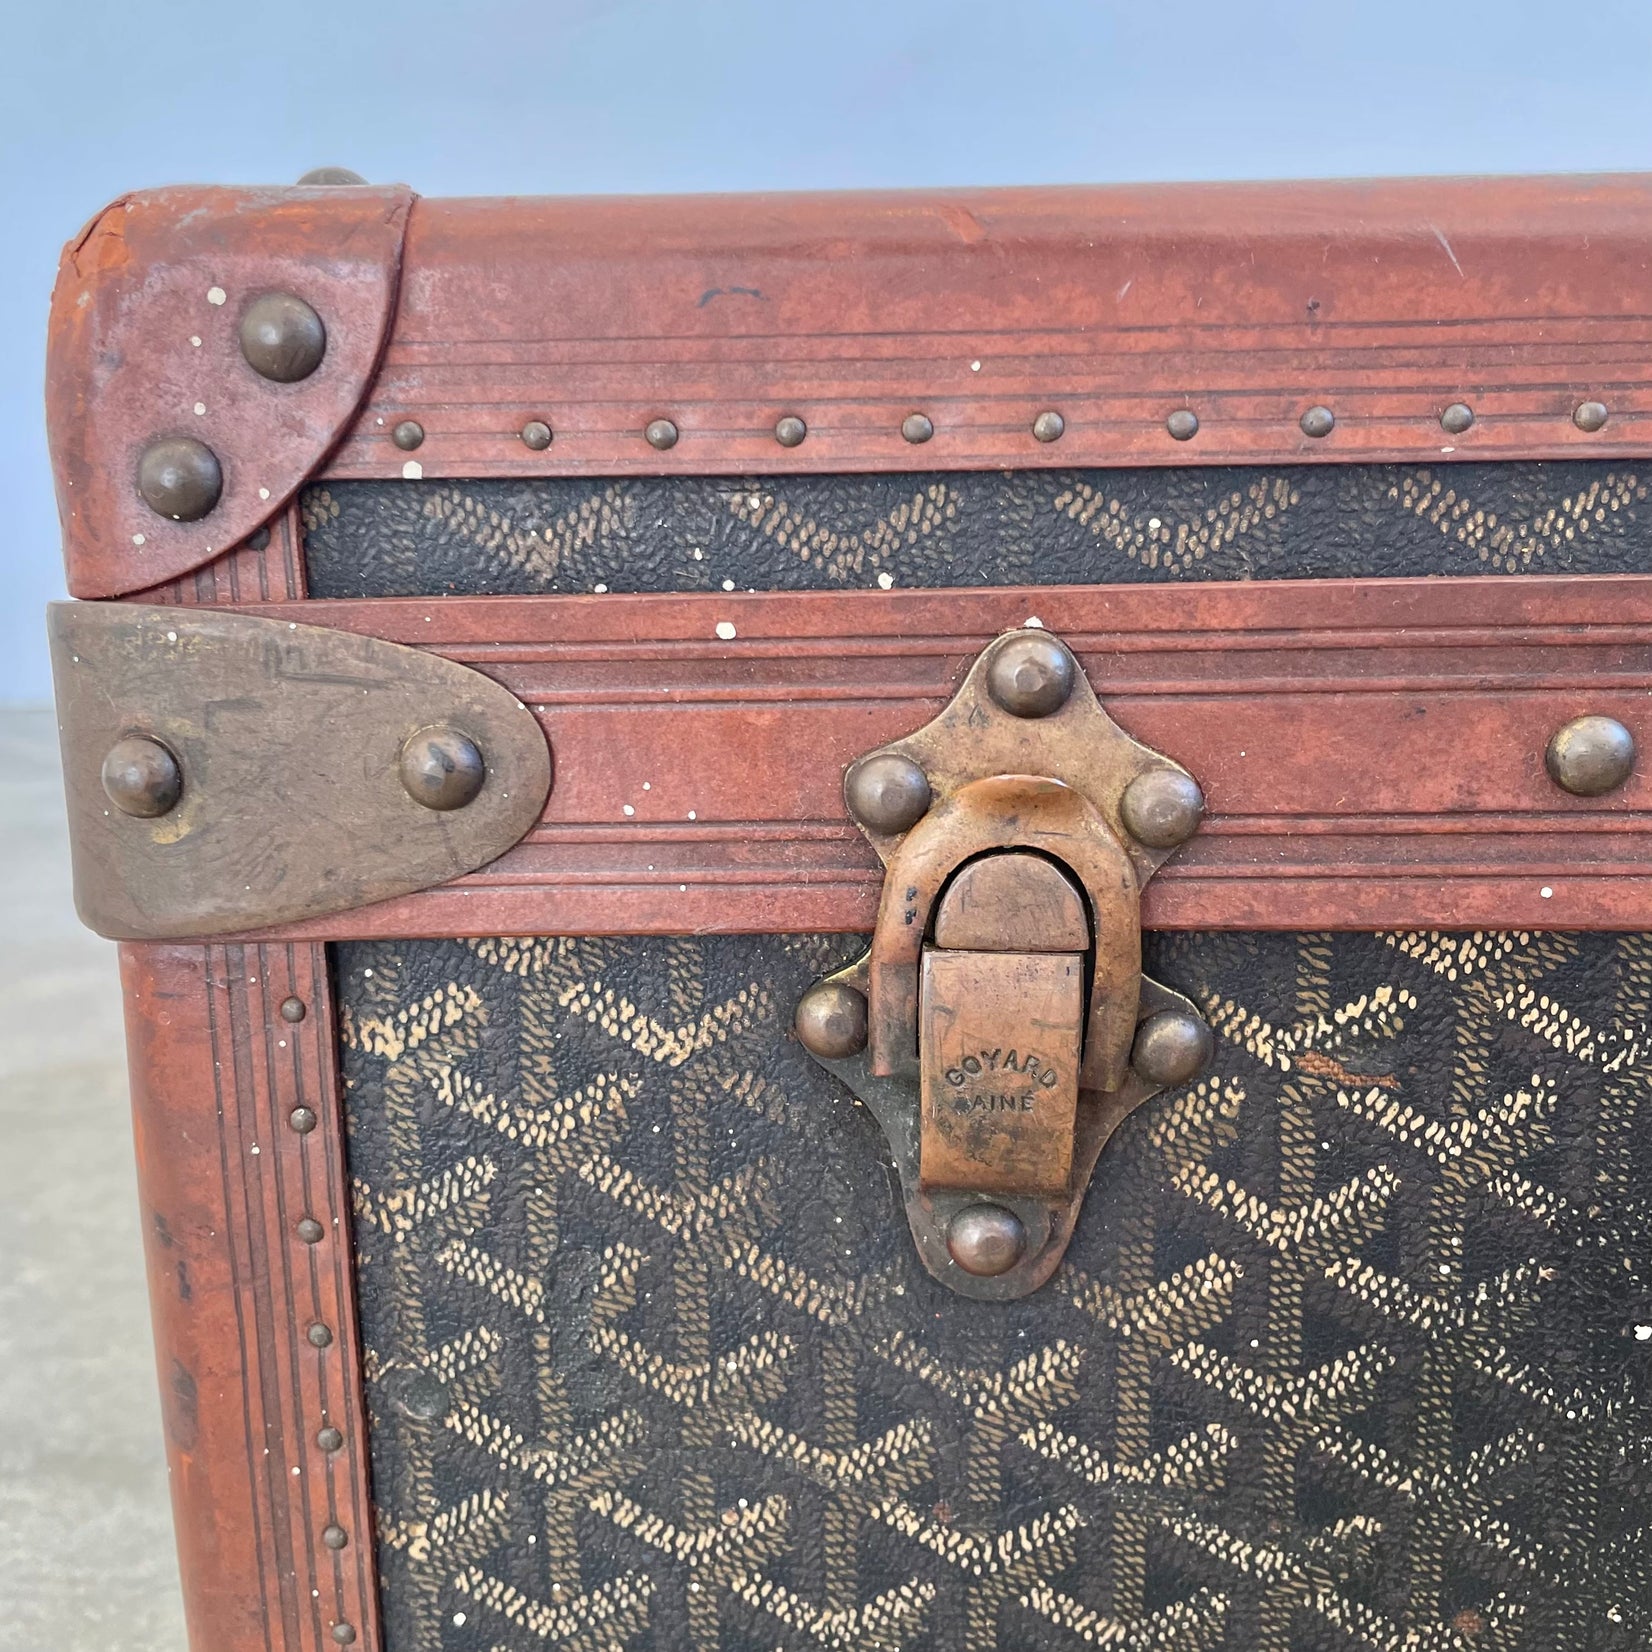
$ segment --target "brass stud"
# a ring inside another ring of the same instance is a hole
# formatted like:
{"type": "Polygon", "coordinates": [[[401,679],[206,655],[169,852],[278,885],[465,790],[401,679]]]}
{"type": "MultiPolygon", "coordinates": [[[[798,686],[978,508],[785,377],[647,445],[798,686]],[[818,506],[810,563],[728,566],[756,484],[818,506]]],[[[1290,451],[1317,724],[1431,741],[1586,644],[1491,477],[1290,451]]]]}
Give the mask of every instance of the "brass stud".
{"type": "Polygon", "coordinates": [[[353,1643],[356,1639],[356,1629],[347,1622],[334,1623],[331,1632],[332,1639],[338,1644],[345,1645],[353,1643]]]}
{"type": "Polygon", "coordinates": [[[799,1039],[812,1054],[828,1060],[845,1060],[865,1049],[868,1036],[868,1008],[865,995],[847,983],[827,981],[811,987],[800,999],[794,1015],[794,1025],[799,1039]]]}
{"type": "Polygon", "coordinates": [[[807,434],[807,427],[803,418],[793,415],[786,415],[778,419],[774,427],[774,438],[784,448],[795,448],[803,442],[807,434]]]}
{"type": "Polygon", "coordinates": [[[329,1550],[340,1551],[347,1547],[349,1540],[347,1532],[340,1526],[336,1524],[330,1524],[323,1529],[321,1536],[321,1541],[329,1550]]]}
{"type": "Polygon", "coordinates": [[[1574,425],[1585,433],[1596,433],[1604,427],[1609,417],[1609,410],[1601,401],[1589,400],[1578,405],[1572,414],[1574,425]]]}
{"type": "Polygon", "coordinates": [[[325,326],[317,312],[304,300],[291,293],[275,292],[262,295],[251,304],[240,322],[239,339],[243,357],[259,376],[276,383],[296,383],[312,375],[324,359],[327,339],[325,326]]]}
{"type": "Polygon", "coordinates": [[[279,1009],[280,1017],[288,1023],[295,1024],[302,1022],[307,1016],[307,1006],[303,1000],[295,996],[288,996],[282,1000],[279,1009]]]}
{"type": "Polygon", "coordinates": [[[316,1128],[318,1121],[317,1114],[310,1107],[298,1106],[290,1111],[288,1121],[291,1129],[300,1135],[310,1133],[316,1128]]]}
{"type": "Polygon", "coordinates": [[[334,166],[321,166],[305,172],[296,182],[301,186],[364,186],[367,180],[353,170],[334,166]]]}
{"type": "Polygon", "coordinates": [[[931,787],[923,770],[914,760],[896,752],[876,753],[853,764],[844,778],[845,802],[855,819],[874,831],[889,834],[905,832],[925,814],[931,802],[931,787]]]}
{"type": "Polygon", "coordinates": [[[1184,442],[1192,439],[1198,433],[1199,423],[1197,415],[1190,409],[1176,409],[1167,416],[1166,429],[1173,439],[1184,442]]]}
{"type": "Polygon", "coordinates": [[[1616,719],[1601,715],[1585,715],[1563,725],[1549,740],[1545,754],[1545,768],[1555,784],[1575,796],[1599,797],[1620,788],[1633,774],[1637,755],[1635,739],[1627,727],[1616,719]]]}
{"type": "Polygon", "coordinates": [[[679,430],[674,422],[665,418],[658,418],[649,422],[644,431],[645,440],[658,451],[665,451],[674,447],[679,439],[679,430]]]}
{"type": "Polygon", "coordinates": [[[1131,1057],[1131,1065],[1142,1078],[1160,1087],[1170,1087],[1188,1082],[1204,1070],[1214,1055],[1214,1037],[1208,1025],[1198,1016],[1183,1010],[1165,1010],[1144,1019],[1137,1027],[1131,1057]]]}
{"type": "Polygon", "coordinates": [[[1133,838],[1150,848],[1169,849],[1184,843],[1200,825],[1205,805],[1201,788],[1190,776],[1175,770],[1160,768],[1141,773],[1127,785],[1120,802],[1121,818],[1133,838]]]}
{"type": "Polygon", "coordinates": [[[553,439],[553,432],[548,423],[542,420],[530,420],[523,425],[520,434],[520,439],[527,448],[533,451],[543,451],[551,446],[553,439]]]}
{"type": "Polygon", "coordinates": [[[318,1243],[326,1236],[323,1224],[313,1217],[306,1216],[298,1221],[295,1230],[300,1240],[308,1245],[318,1243]]]}
{"type": "Polygon", "coordinates": [[[419,422],[409,419],[398,422],[392,431],[391,438],[395,446],[404,451],[416,450],[425,440],[425,430],[419,422]]]}
{"type": "Polygon", "coordinates": [[[1015,717],[1032,718],[1047,716],[1059,709],[1069,698],[1077,676],[1077,666],[1070,652],[1059,640],[1040,630],[1024,630],[1009,636],[996,647],[987,668],[986,681],[989,694],[998,705],[1015,717]]]}
{"type": "Polygon", "coordinates": [[[930,418],[923,413],[915,412],[906,416],[901,425],[901,434],[907,442],[915,445],[927,442],[934,436],[934,426],[930,418]]]}
{"type": "Polygon", "coordinates": [[[1321,439],[1329,435],[1335,426],[1335,416],[1330,409],[1322,405],[1312,406],[1302,414],[1299,422],[1300,428],[1304,434],[1313,439],[1321,439]]]}
{"type": "Polygon", "coordinates": [[[247,538],[244,543],[247,548],[254,551],[263,551],[269,546],[271,534],[267,524],[254,530],[247,538]]]}
{"type": "Polygon", "coordinates": [[[1454,402],[1446,407],[1440,415],[1439,422],[1444,431],[1453,435],[1461,435],[1471,428],[1475,421],[1475,415],[1471,407],[1461,402],[1454,402]]]}
{"type": "Polygon", "coordinates": [[[139,494],[154,513],[175,521],[195,521],[209,514],[217,505],[222,495],[223,475],[217,456],[206,444],[189,436],[160,439],[146,448],[139,460],[136,481],[139,494]]]}
{"type": "Polygon", "coordinates": [[[310,1345],[318,1349],[328,1348],[333,1342],[333,1334],[329,1327],[322,1323],[316,1322],[307,1327],[306,1338],[310,1345]]]}
{"type": "Polygon", "coordinates": [[[403,745],[399,766],[402,783],[409,796],[421,806],[438,811],[452,811],[468,805],[480,793],[486,778],[485,762],[476,744],[460,731],[439,724],[414,732],[403,745]]]}
{"type": "Polygon", "coordinates": [[[996,1204],[977,1204],[966,1207],[953,1217],[947,1229],[947,1245],[953,1261],[966,1272],[978,1277],[996,1277],[1012,1269],[1023,1255],[1026,1243],[1025,1227],[1012,1211],[996,1204]]]}
{"type": "Polygon", "coordinates": [[[1032,424],[1032,434],[1040,443],[1054,443],[1064,434],[1065,422],[1061,414],[1053,410],[1046,410],[1038,414],[1032,424]]]}
{"type": "Polygon", "coordinates": [[[410,1420],[423,1422],[439,1420],[448,1414],[452,1404],[451,1397],[445,1385],[428,1370],[410,1370],[403,1369],[389,1373],[385,1380],[384,1392],[388,1401],[400,1415],[410,1420]]]}
{"type": "Polygon", "coordinates": [[[105,757],[101,770],[101,783],[106,796],[122,813],[139,818],[157,818],[170,812],[181,799],[183,783],[180,765],[172,752],[159,741],[146,736],[130,735],[118,740],[105,757]]]}
{"type": "Polygon", "coordinates": [[[316,1445],[325,1452],[332,1453],[341,1450],[344,1444],[344,1436],[338,1428],[330,1425],[320,1429],[316,1436],[316,1445]]]}

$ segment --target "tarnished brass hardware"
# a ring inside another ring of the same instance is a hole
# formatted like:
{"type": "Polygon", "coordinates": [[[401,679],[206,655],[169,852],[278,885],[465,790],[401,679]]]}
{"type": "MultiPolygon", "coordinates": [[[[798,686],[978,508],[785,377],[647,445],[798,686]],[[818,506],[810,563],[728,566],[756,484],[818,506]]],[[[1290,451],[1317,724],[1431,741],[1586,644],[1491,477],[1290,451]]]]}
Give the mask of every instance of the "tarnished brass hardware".
{"type": "Polygon", "coordinates": [[[243,932],[356,907],[437,884],[498,858],[538,821],[550,785],[551,753],[535,717],[506,689],[477,671],[420,650],[347,633],[213,609],[64,602],[49,611],[77,906],[88,926],[114,938],[151,940],[243,932]]]}
{"type": "Polygon", "coordinates": [[[1212,1035],[1191,1002],[1140,974],[1139,898],[1142,884],[1199,823],[1204,801],[1196,781],[1171,761],[1130,739],[1105,713],[1066,644],[1039,628],[1002,636],[977,658],[948,707],[928,725],[849,766],[845,801],[887,869],[877,924],[866,955],[807,991],[797,1009],[798,1036],[812,1055],[847,1084],[880,1121],[891,1146],[918,1252],[928,1271],[960,1293],[989,1301],[1021,1297],[1044,1283],[1064,1254],[1097,1155],[1122,1118],[1161,1088],[1192,1079],[1211,1059],[1212,1035]]]}
{"type": "Polygon", "coordinates": [[[1629,729],[1617,719],[1601,715],[1587,715],[1576,718],[1556,731],[1547,744],[1544,764],[1553,783],[1576,796],[1600,797],[1621,787],[1633,774],[1637,756],[1636,743],[1629,729]]]}

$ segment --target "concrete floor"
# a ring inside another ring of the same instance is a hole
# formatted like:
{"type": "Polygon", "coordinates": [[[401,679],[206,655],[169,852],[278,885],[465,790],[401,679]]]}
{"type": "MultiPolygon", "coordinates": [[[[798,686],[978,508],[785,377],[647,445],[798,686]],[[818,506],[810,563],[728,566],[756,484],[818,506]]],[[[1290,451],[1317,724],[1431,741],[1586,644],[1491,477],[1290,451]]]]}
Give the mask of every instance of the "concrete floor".
{"type": "Polygon", "coordinates": [[[184,1644],[140,1244],[114,947],[80,928],[72,910],[54,724],[46,709],[0,710],[0,1094],[0,1649],[63,1652],[182,1652],[184,1644]]]}

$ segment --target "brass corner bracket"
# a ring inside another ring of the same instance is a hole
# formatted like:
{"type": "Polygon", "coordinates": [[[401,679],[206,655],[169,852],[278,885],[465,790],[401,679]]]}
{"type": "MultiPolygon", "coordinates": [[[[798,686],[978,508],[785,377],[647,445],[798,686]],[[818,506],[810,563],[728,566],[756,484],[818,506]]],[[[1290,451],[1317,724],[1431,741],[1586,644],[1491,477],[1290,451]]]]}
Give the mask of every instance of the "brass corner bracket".
{"type": "Polygon", "coordinates": [[[1021,1297],[1046,1282],[1066,1250],[1097,1155],[1125,1116],[1155,1093],[1195,1077],[1210,1060],[1212,1035],[1189,1000],[1141,975],[1139,905],[1142,886],[1198,825],[1204,807],[1199,786],[1183,768],[1132,739],[1107,716],[1066,644],[1040,629],[1001,636],[978,657],[949,705],[928,725],[855,761],[845,776],[845,802],[887,868],[876,927],[866,955],[808,989],[795,1018],[802,1044],[871,1108],[890,1141],[919,1255],[930,1273],[962,1294],[989,1301],[1021,1297]]]}

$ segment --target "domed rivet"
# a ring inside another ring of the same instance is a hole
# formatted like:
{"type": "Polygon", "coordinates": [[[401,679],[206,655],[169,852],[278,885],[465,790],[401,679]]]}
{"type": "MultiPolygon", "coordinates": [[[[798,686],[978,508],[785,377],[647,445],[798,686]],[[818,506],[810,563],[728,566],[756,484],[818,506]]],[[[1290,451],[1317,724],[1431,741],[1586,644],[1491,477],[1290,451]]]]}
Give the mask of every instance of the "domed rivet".
{"type": "Polygon", "coordinates": [[[295,1024],[303,1021],[307,1014],[307,1007],[303,1000],[294,996],[289,996],[283,999],[279,1007],[279,1012],[283,1020],[295,1024]]]}
{"type": "Polygon", "coordinates": [[[395,446],[404,451],[411,451],[418,448],[425,440],[425,430],[419,422],[409,419],[398,422],[392,431],[391,438],[395,446]]]}
{"type": "Polygon", "coordinates": [[[1587,714],[1568,723],[1554,733],[1546,748],[1545,765],[1552,782],[1573,795],[1588,797],[1602,796],[1622,786],[1633,773],[1637,755],[1635,739],[1625,725],[1612,717],[1587,714]]]}
{"type": "Polygon", "coordinates": [[[931,788],[925,773],[915,761],[897,752],[878,753],[854,763],[846,775],[844,787],[845,802],[855,819],[872,830],[883,833],[905,832],[923,816],[931,803],[931,788]]]}
{"type": "Polygon", "coordinates": [[[321,1450],[331,1453],[343,1449],[344,1437],[340,1430],[332,1426],[325,1426],[319,1430],[316,1436],[316,1444],[321,1450]]]}
{"type": "Polygon", "coordinates": [[[922,413],[914,412],[905,417],[901,426],[901,434],[909,444],[921,444],[929,441],[934,436],[934,426],[930,418],[922,413]]]}
{"type": "Polygon", "coordinates": [[[296,182],[301,186],[364,186],[367,180],[353,170],[334,166],[321,166],[305,172],[296,182]]]}
{"type": "Polygon", "coordinates": [[[399,764],[402,783],[411,799],[422,806],[437,811],[452,811],[468,805],[480,793],[486,778],[485,760],[474,742],[455,729],[438,725],[416,731],[404,744],[399,764]]]}
{"type": "Polygon", "coordinates": [[[1019,718],[1044,717],[1059,709],[1070,696],[1077,674],[1077,665],[1067,647],[1046,632],[1029,630],[1016,633],[998,645],[989,663],[986,678],[989,695],[1002,709],[1019,718]]]}
{"type": "Polygon", "coordinates": [[[1299,423],[1302,432],[1310,438],[1320,439],[1329,435],[1335,426],[1335,416],[1330,409],[1322,405],[1312,406],[1302,414],[1299,423]]]}
{"type": "Polygon", "coordinates": [[[436,1421],[447,1415],[452,1405],[447,1388],[429,1371],[403,1369],[391,1372],[385,1379],[384,1391],[389,1402],[399,1414],[410,1420],[423,1422],[436,1421]]]}
{"type": "Polygon", "coordinates": [[[139,494],[154,512],[175,521],[195,521],[209,514],[220,501],[223,485],[222,471],[216,454],[204,443],[188,436],[160,439],[146,448],[139,460],[136,481],[139,494]]]}
{"type": "Polygon", "coordinates": [[[318,1119],[313,1109],[299,1105],[291,1110],[288,1121],[291,1129],[298,1134],[308,1134],[316,1128],[318,1119]]]}
{"type": "Polygon", "coordinates": [[[1051,443],[1057,441],[1064,434],[1065,422],[1061,414],[1053,410],[1046,410],[1038,414],[1032,424],[1031,430],[1035,439],[1042,443],[1051,443]]]}
{"type": "Polygon", "coordinates": [[[1605,426],[1609,417],[1609,410],[1603,403],[1595,400],[1588,400],[1577,406],[1572,416],[1575,426],[1586,433],[1596,433],[1605,426]]]}
{"type": "Polygon", "coordinates": [[[1449,434],[1459,435],[1471,428],[1475,421],[1475,416],[1471,407],[1461,402],[1455,402],[1446,407],[1440,415],[1439,422],[1443,430],[1449,434]]]}
{"type": "Polygon", "coordinates": [[[1131,1065],[1142,1078],[1161,1088],[1183,1084],[1198,1076],[1208,1065],[1214,1053],[1214,1037],[1208,1025],[1198,1016],[1183,1010],[1165,1010],[1145,1018],[1137,1027],[1131,1057],[1131,1065]]]}
{"type": "Polygon", "coordinates": [[[1180,441],[1189,441],[1198,433],[1199,423],[1197,415],[1189,408],[1172,411],[1166,419],[1166,429],[1173,439],[1180,441]]]}
{"type": "Polygon", "coordinates": [[[325,1235],[323,1224],[313,1217],[304,1217],[297,1222],[295,1230],[301,1241],[307,1244],[319,1243],[325,1235]]]}
{"type": "Polygon", "coordinates": [[[180,800],[183,786],[180,765],[171,751],[158,741],[145,736],[124,736],[110,749],[101,766],[101,783],[106,796],[122,813],[139,818],[157,818],[170,812],[180,800]]]}
{"type": "Polygon", "coordinates": [[[996,1277],[1012,1269],[1024,1254],[1027,1236],[1022,1222],[1009,1210],[995,1204],[979,1204],[966,1207],[954,1216],[947,1229],[947,1246],[954,1262],[967,1272],[978,1277],[996,1277]]]}
{"type": "Polygon", "coordinates": [[[659,418],[649,422],[644,431],[645,440],[658,451],[666,451],[675,446],[679,438],[679,429],[672,420],[659,418]]]}
{"type": "Polygon", "coordinates": [[[1122,821],[1133,838],[1149,848],[1166,849],[1185,843],[1201,823],[1205,805],[1201,788],[1189,775],[1170,769],[1154,769],[1135,777],[1126,788],[1120,802],[1122,821]]]}
{"type": "Polygon", "coordinates": [[[787,415],[778,419],[774,427],[774,436],[779,445],[788,448],[795,448],[803,442],[807,434],[807,426],[802,418],[792,415],[787,415]]]}
{"type": "Polygon", "coordinates": [[[345,1645],[353,1643],[356,1639],[356,1629],[347,1622],[340,1622],[334,1624],[331,1630],[332,1639],[338,1644],[345,1645]]]}
{"type": "Polygon", "coordinates": [[[324,1528],[321,1534],[321,1541],[328,1549],[336,1551],[343,1550],[348,1544],[349,1540],[347,1532],[340,1526],[336,1524],[330,1524],[324,1528]]]}
{"type": "Polygon", "coordinates": [[[247,538],[244,543],[247,548],[254,551],[261,551],[267,548],[270,542],[270,530],[267,524],[254,530],[247,538]]]}
{"type": "Polygon", "coordinates": [[[794,1025],[798,1038],[812,1054],[829,1060],[845,1060],[865,1049],[868,1036],[868,1007],[864,994],[846,983],[828,981],[812,986],[799,1000],[794,1017],[794,1025]]]}
{"type": "Polygon", "coordinates": [[[329,1327],[323,1323],[316,1322],[307,1327],[306,1338],[310,1345],[318,1349],[322,1349],[331,1345],[333,1341],[333,1334],[329,1327]]]}
{"type": "Polygon", "coordinates": [[[524,424],[520,432],[520,439],[527,448],[533,451],[543,451],[551,446],[553,439],[553,432],[548,423],[542,420],[530,420],[524,424]]]}
{"type": "Polygon", "coordinates": [[[279,383],[294,383],[309,377],[320,366],[326,351],[326,329],[319,315],[306,301],[290,293],[276,292],[262,295],[250,305],[242,319],[239,331],[240,348],[246,361],[262,378],[279,383]]]}

